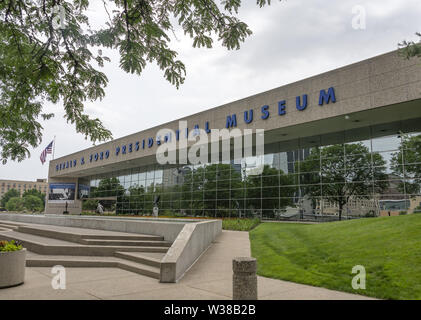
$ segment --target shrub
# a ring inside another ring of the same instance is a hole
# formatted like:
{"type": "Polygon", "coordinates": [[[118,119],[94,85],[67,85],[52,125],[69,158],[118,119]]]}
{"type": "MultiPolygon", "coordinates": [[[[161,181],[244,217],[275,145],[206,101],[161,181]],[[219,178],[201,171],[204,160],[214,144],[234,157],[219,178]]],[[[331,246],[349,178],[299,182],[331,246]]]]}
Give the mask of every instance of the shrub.
{"type": "Polygon", "coordinates": [[[18,197],[11,197],[6,204],[6,209],[9,211],[22,211],[24,208],[24,202],[22,198],[18,197]]]}
{"type": "Polygon", "coordinates": [[[253,219],[223,219],[222,224],[222,228],[225,230],[248,231],[251,230],[259,224],[260,224],[260,219],[256,218],[253,219]]]}
{"type": "Polygon", "coordinates": [[[11,241],[0,241],[0,252],[8,252],[21,250],[23,248],[21,244],[13,240],[11,241]]]}
{"type": "Polygon", "coordinates": [[[376,217],[376,215],[374,211],[372,210],[371,210],[365,214],[365,217],[376,217]]]}
{"type": "Polygon", "coordinates": [[[98,200],[91,199],[87,199],[87,200],[82,201],[82,210],[96,210],[98,205],[98,200]]]}
{"type": "Polygon", "coordinates": [[[421,213],[421,207],[419,206],[418,206],[414,209],[413,213],[421,213]]]}
{"type": "Polygon", "coordinates": [[[400,210],[399,215],[406,215],[407,213],[407,211],[401,211],[400,210]]]}
{"type": "Polygon", "coordinates": [[[42,207],[45,207],[45,203],[46,195],[40,191],[36,189],[28,189],[30,190],[26,190],[23,194],[22,197],[25,198],[25,197],[30,195],[38,197],[42,202],[43,203],[42,207]]]}
{"type": "Polygon", "coordinates": [[[23,198],[24,207],[29,210],[33,212],[36,211],[43,211],[44,207],[44,203],[38,196],[30,195],[31,194],[27,195],[23,198]]]}
{"type": "Polygon", "coordinates": [[[11,189],[5,193],[1,199],[1,205],[2,207],[6,207],[7,202],[12,198],[15,197],[20,197],[20,192],[15,189],[11,189]]]}

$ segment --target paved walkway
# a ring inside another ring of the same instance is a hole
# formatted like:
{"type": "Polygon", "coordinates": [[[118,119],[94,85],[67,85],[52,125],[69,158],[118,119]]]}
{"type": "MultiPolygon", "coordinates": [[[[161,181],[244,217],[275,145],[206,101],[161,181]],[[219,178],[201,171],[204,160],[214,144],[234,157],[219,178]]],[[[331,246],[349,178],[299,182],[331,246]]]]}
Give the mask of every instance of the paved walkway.
{"type": "MultiPolygon", "coordinates": [[[[203,299],[232,299],[232,258],[238,256],[250,256],[250,244],[247,232],[223,231],[216,241],[177,284],[168,284],[160,283],[155,279],[114,268],[66,268],[66,290],[52,290],[51,282],[53,275],[50,268],[26,268],[26,279],[24,284],[15,288],[0,289],[0,299],[139,299],[167,299],[171,300],[180,299],[192,300],[203,299]]],[[[259,299],[368,299],[367,297],[283,281],[261,277],[258,277],[258,287],[259,299]]]]}

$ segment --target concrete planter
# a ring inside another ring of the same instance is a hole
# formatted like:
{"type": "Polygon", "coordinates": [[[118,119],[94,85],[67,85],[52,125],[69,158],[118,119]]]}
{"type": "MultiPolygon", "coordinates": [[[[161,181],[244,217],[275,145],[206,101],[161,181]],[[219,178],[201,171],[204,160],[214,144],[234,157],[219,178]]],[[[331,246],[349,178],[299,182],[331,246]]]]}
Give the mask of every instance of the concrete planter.
{"type": "Polygon", "coordinates": [[[0,252],[0,288],[4,288],[18,285],[24,282],[25,273],[26,255],[26,249],[24,248],[18,251],[4,252],[0,252]]]}

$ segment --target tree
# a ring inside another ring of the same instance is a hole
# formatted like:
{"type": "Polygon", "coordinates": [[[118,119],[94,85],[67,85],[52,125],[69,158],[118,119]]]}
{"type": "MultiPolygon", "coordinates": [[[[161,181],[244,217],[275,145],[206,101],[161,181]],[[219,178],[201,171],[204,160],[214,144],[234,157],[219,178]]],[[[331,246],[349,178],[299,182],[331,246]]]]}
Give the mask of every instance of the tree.
{"type": "Polygon", "coordinates": [[[24,198],[29,195],[32,195],[37,197],[42,201],[43,205],[44,208],[45,206],[45,201],[46,195],[40,191],[34,188],[35,189],[30,189],[25,191],[22,195],[23,199],[24,198]]]}
{"type": "Polygon", "coordinates": [[[43,211],[44,207],[43,201],[37,196],[29,194],[24,197],[23,198],[23,204],[26,209],[32,211],[32,212],[37,211],[43,211]]]}
{"type": "Polygon", "coordinates": [[[370,154],[369,149],[361,143],[353,143],[351,144],[340,144],[317,148],[312,148],[310,154],[303,162],[299,164],[301,175],[303,180],[299,182],[305,194],[307,194],[314,200],[322,198],[327,201],[336,203],[339,208],[339,220],[341,220],[343,208],[348,202],[351,197],[358,198],[369,198],[373,192],[380,193],[387,188],[388,184],[385,169],[386,162],[379,153],[374,153],[370,154]],[[322,191],[319,183],[322,182],[322,191]]]}
{"type": "Polygon", "coordinates": [[[181,194],[180,209],[188,210],[188,213],[192,215],[223,216],[230,216],[233,210],[239,209],[233,203],[233,199],[238,198],[238,192],[242,190],[241,174],[234,169],[232,165],[228,164],[210,164],[192,169],[188,166],[183,169],[183,183],[180,188],[181,194]]]}
{"type": "Polygon", "coordinates": [[[98,206],[98,200],[90,199],[84,199],[82,202],[82,209],[83,211],[87,210],[92,211],[96,210],[98,206]]]}
{"type": "MultiPolygon", "coordinates": [[[[400,43],[399,44],[400,49],[401,48],[399,52],[401,55],[407,59],[409,59],[413,57],[417,57],[421,58],[421,41],[419,42],[417,43],[413,41],[407,41],[405,40],[400,43]]],[[[421,39],[421,33],[417,31],[416,35],[421,39]]]]}
{"type": "Polygon", "coordinates": [[[24,207],[24,202],[22,198],[18,197],[12,197],[7,201],[6,206],[5,205],[7,211],[15,211],[20,212],[18,211],[23,211],[24,207]]]}
{"type": "MultiPolygon", "coordinates": [[[[99,181],[98,187],[91,187],[90,198],[116,197],[116,213],[120,213],[124,211],[128,205],[128,200],[125,194],[125,188],[120,183],[119,179],[115,177],[111,178],[104,178],[99,181]]],[[[103,200],[101,203],[108,204],[108,201],[103,200]]]]}
{"type": "Polygon", "coordinates": [[[20,197],[20,193],[15,189],[10,189],[5,193],[1,199],[1,205],[2,207],[6,207],[6,205],[9,200],[10,199],[14,197],[20,197]]]}
{"type": "Polygon", "coordinates": [[[283,171],[273,168],[268,165],[264,165],[263,171],[260,175],[248,176],[246,181],[247,189],[247,195],[249,207],[260,208],[264,211],[266,216],[270,217],[274,217],[274,210],[281,209],[293,204],[293,198],[295,189],[294,186],[294,181],[293,177],[283,173],[283,171]]]}
{"type": "Polygon", "coordinates": [[[421,135],[411,136],[407,135],[403,135],[401,145],[398,152],[394,153],[391,160],[391,166],[394,173],[406,182],[399,182],[398,188],[400,192],[408,194],[419,194],[421,190],[420,180],[421,178],[421,135]]]}
{"type": "MultiPolygon", "coordinates": [[[[39,146],[42,136],[42,127],[38,119],[51,119],[55,114],[43,112],[45,102],[57,103],[62,100],[65,111],[65,119],[76,126],[76,131],[83,134],[93,142],[111,139],[112,133],[103,126],[99,118],[93,119],[83,112],[85,101],[94,101],[103,98],[108,80],[105,74],[97,69],[110,59],[102,54],[102,48],[117,49],[120,55],[120,66],[124,71],[140,75],[148,63],[155,62],[163,72],[165,78],[178,88],[184,81],[186,72],[185,66],[177,57],[177,52],[169,48],[170,36],[175,30],[172,17],[185,33],[193,39],[193,47],[212,47],[215,36],[228,50],[239,49],[241,43],[252,33],[248,26],[235,16],[241,4],[241,0],[224,0],[218,5],[212,0],[195,1],[189,0],[124,0],[104,1],[104,15],[109,18],[105,28],[93,29],[86,14],[91,0],[41,0],[37,1],[17,0],[5,0],[0,2],[0,150],[2,163],[6,163],[8,159],[20,161],[31,155],[28,148],[39,146]],[[64,13],[62,22],[56,10],[64,13]]],[[[270,4],[270,0],[255,0],[260,7],[270,4]]]]}
{"type": "Polygon", "coordinates": [[[134,185],[136,186],[132,186],[129,188],[130,198],[130,207],[131,213],[136,214],[143,213],[144,209],[145,192],[145,188],[142,186],[134,185]]]}
{"type": "Polygon", "coordinates": [[[111,178],[105,178],[100,180],[98,186],[99,187],[93,187],[91,188],[90,197],[93,198],[100,197],[98,198],[105,197],[113,197],[115,196],[120,197],[124,195],[125,191],[124,187],[121,185],[119,180],[115,177],[111,178]]]}
{"type": "Polygon", "coordinates": [[[202,180],[204,185],[198,191],[197,187],[199,184],[195,184],[196,186],[195,190],[199,192],[199,198],[202,199],[202,191],[204,201],[200,201],[208,215],[219,216],[231,216],[232,210],[239,210],[236,207],[233,199],[238,198],[243,187],[243,183],[241,180],[241,174],[237,171],[234,168],[231,164],[211,164],[203,168],[204,174],[202,180]]]}

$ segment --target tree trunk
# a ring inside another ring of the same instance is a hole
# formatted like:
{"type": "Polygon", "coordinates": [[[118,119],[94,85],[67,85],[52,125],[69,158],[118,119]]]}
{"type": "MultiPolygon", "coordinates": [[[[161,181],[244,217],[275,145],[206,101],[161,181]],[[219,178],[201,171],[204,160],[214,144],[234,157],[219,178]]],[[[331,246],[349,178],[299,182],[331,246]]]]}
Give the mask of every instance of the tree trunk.
{"type": "Polygon", "coordinates": [[[341,203],[339,203],[339,221],[341,221],[342,212],[343,208],[343,204],[341,203]]]}

